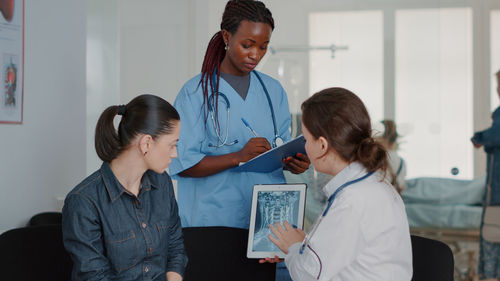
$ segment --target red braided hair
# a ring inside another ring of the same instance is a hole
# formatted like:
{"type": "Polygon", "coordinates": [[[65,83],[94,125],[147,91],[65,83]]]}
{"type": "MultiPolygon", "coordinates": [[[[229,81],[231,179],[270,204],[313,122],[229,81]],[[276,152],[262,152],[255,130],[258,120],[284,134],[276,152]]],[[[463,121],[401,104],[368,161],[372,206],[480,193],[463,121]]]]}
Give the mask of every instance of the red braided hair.
{"type": "MultiPolygon", "coordinates": [[[[210,106],[208,100],[211,95],[215,99],[214,118],[218,127],[218,107],[218,95],[220,76],[220,65],[224,58],[226,53],[224,39],[223,41],[222,31],[218,31],[211,39],[208,45],[205,55],[201,71],[201,77],[200,82],[202,86],[204,104],[206,104],[207,109],[205,113],[205,123],[207,119],[210,106]],[[212,77],[215,71],[216,81],[214,86],[212,77]]],[[[274,31],[274,20],[271,13],[262,2],[251,0],[232,0],[227,2],[222,18],[220,26],[221,30],[225,30],[234,35],[239,27],[240,23],[244,20],[261,23],[269,24],[274,31]]]]}

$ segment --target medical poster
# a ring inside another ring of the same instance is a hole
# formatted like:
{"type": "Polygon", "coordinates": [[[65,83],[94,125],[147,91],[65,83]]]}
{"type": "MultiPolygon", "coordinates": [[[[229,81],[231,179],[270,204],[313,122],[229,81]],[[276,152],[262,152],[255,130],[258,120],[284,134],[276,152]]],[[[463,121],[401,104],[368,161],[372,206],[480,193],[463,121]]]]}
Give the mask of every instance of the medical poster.
{"type": "Polygon", "coordinates": [[[23,119],[23,94],[24,42],[24,0],[0,0],[0,65],[1,69],[0,74],[0,123],[4,123],[21,124],[23,119]]]}

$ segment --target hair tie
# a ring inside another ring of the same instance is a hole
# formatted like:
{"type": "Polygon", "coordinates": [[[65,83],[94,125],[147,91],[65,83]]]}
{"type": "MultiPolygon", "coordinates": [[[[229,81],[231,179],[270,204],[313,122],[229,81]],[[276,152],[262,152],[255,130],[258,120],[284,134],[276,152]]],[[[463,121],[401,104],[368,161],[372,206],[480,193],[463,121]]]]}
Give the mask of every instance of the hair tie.
{"type": "Polygon", "coordinates": [[[118,105],[117,114],[122,116],[125,115],[126,111],[126,105],[118,105]]]}

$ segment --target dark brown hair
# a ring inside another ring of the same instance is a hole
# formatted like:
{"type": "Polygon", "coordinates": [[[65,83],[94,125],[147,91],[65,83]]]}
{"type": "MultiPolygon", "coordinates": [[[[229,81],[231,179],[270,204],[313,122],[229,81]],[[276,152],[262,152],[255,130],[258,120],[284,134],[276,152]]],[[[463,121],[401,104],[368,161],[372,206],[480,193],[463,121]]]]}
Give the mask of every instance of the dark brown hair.
{"type": "Polygon", "coordinates": [[[376,142],[371,135],[372,131],[370,117],[362,101],[353,93],[346,89],[340,88],[327,88],[315,94],[302,103],[302,121],[304,125],[314,138],[324,137],[328,143],[339,155],[343,160],[349,163],[356,161],[360,162],[368,171],[372,171],[381,170],[385,172],[388,166],[387,157],[387,153],[383,146],[376,142]]]}
{"type": "Polygon", "coordinates": [[[209,109],[208,100],[210,95],[214,95],[215,106],[214,110],[214,116],[218,117],[217,110],[218,93],[220,77],[220,65],[226,54],[225,45],[222,34],[222,30],[226,30],[231,34],[235,34],[243,20],[259,23],[265,23],[270,25],[274,31],[274,20],[271,13],[262,2],[251,0],[233,0],[227,2],[224,10],[220,27],[221,31],[219,31],[211,38],[206,51],[201,71],[201,78],[200,82],[202,87],[204,104],[208,107],[205,116],[206,121],[209,109]],[[214,86],[212,78],[215,71],[216,81],[214,86]]]}
{"type": "Polygon", "coordinates": [[[399,136],[397,131],[396,129],[396,125],[394,121],[387,119],[383,120],[381,122],[384,126],[384,132],[382,136],[383,139],[387,140],[387,141],[389,145],[393,145],[396,141],[399,136]]]}
{"type": "Polygon", "coordinates": [[[149,135],[154,139],[161,135],[171,133],[176,121],[180,120],[179,114],[171,104],[158,96],[146,94],[138,96],[131,101],[126,105],[116,105],[108,107],[101,115],[97,123],[95,133],[95,145],[96,151],[100,159],[105,162],[110,162],[118,156],[130,143],[138,134],[145,134],[149,135]],[[122,115],[117,131],[112,122],[117,114],[122,115]]]}

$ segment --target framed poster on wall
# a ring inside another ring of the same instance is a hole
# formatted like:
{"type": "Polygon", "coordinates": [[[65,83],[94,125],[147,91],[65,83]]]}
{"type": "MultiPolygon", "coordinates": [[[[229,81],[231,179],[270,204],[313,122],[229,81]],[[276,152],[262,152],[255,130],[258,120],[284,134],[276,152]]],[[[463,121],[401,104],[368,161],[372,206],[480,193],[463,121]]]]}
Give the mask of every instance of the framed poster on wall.
{"type": "Polygon", "coordinates": [[[22,124],[23,118],[24,62],[24,0],[0,0],[0,86],[0,123],[22,124]]]}

